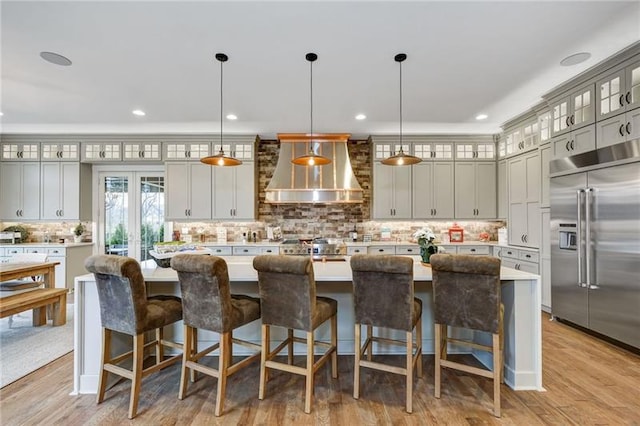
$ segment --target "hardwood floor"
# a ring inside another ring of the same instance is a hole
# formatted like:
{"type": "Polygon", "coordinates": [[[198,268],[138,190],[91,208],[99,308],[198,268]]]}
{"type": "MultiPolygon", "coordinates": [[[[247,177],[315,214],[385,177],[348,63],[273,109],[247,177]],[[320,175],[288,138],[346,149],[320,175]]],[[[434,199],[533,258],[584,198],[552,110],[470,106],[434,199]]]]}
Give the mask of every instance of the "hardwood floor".
{"type": "Polygon", "coordinates": [[[363,369],[360,400],[353,399],[353,356],[339,356],[339,379],[331,379],[330,368],[323,368],[317,373],[312,412],[308,416],[304,412],[304,379],[290,374],[274,372],[268,384],[265,401],[258,401],[259,368],[257,363],[233,376],[228,381],[225,414],[217,419],[214,415],[216,379],[203,376],[194,384],[190,384],[186,400],[178,401],[179,364],[143,380],[138,418],[132,421],[126,419],[130,385],[128,381],[119,384],[109,391],[104,403],[96,405],[94,395],[69,396],[72,384],[73,355],[69,354],[16,382],[0,390],[0,425],[104,425],[133,423],[141,425],[209,425],[213,424],[238,425],[354,425],[495,424],[538,425],[640,424],[640,356],[597,339],[563,324],[548,321],[548,315],[543,315],[543,383],[547,392],[523,391],[515,392],[506,386],[502,386],[502,419],[492,417],[492,381],[451,371],[443,372],[442,399],[433,398],[433,356],[424,356],[424,376],[414,384],[414,414],[404,412],[404,381],[400,376],[363,369]]]}

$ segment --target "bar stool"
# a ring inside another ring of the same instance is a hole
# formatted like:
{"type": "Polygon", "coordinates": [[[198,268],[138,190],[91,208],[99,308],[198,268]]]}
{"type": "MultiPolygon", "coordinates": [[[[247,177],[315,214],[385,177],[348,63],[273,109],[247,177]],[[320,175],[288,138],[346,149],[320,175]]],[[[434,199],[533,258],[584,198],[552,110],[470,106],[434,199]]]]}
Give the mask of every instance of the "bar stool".
{"type": "Polygon", "coordinates": [[[306,376],[305,412],[310,414],[313,389],[314,374],[331,356],[332,366],[332,377],[337,379],[337,301],[330,298],[317,296],[312,261],[309,257],[262,255],[254,258],[253,265],[258,272],[258,281],[260,294],[262,318],[262,352],[260,378],[259,399],[264,400],[268,369],[275,369],[306,376]],[[272,325],[287,328],[288,336],[274,351],[270,350],[270,332],[272,325]],[[306,343],[306,368],[293,365],[293,343],[306,343]],[[321,324],[331,319],[331,343],[314,340],[314,332],[321,324]],[[288,346],[288,363],[275,362],[273,358],[288,346]],[[327,349],[315,363],[314,361],[314,344],[327,349]],[[294,337],[293,329],[306,331],[306,339],[294,337]]]}
{"type": "Polygon", "coordinates": [[[381,255],[353,255],[350,260],[353,277],[355,322],[354,398],[358,399],[360,392],[360,368],[364,367],[389,372],[406,376],[406,411],[411,414],[412,408],[413,373],[416,369],[418,377],[422,377],[422,301],[414,297],[413,260],[409,257],[381,255]],[[374,342],[406,346],[406,359],[404,368],[372,361],[372,346],[374,342]],[[405,341],[396,340],[373,335],[373,327],[405,331],[405,341]],[[363,346],[361,342],[361,325],[367,325],[367,337],[363,346]],[[417,340],[413,343],[413,331],[415,327],[417,340]],[[367,360],[361,359],[366,352],[367,360]]]}
{"type": "Polygon", "coordinates": [[[228,377],[259,359],[261,346],[247,341],[233,338],[233,330],[260,318],[260,299],[242,295],[231,295],[227,265],[224,259],[214,256],[180,254],[171,258],[171,267],[177,271],[181,289],[184,318],[185,349],[183,353],[183,361],[178,399],[184,399],[187,387],[187,370],[198,371],[218,379],[215,416],[220,416],[223,411],[227,381],[228,377]],[[220,335],[219,342],[199,352],[197,346],[197,329],[213,331],[220,335]],[[257,350],[257,352],[231,365],[233,355],[233,343],[257,350]],[[219,349],[219,360],[217,369],[203,365],[198,362],[204,356],[219,349]]]}
{"type": "Polygon", "coordinates": [[[501,305],[500,276],[500,259],[487,256],[437,254],[430,258],[433,274],[435,338],[435,396],[440,399],[441,387],[441,367],[451,368],[493,379],[494,387],[494,416],[500,417],[500,388],[503,366],[502,340],[503,328],[503,309],[501,305]],[[493,371],[462,364],[448,360],[446,350],[448,342],[465,345],[493,353],[493,371]],[[492,333],[492,345],[488,346],[464,340],[448,337],[447,326],[460,327],[485,332],[492,333]]]}
{"type": "Polygon", "coordinates": [[[165,360],[163,345],[182,350],[184,345],[163,339],[163,328],[182,319],[182,305],[179,297],[162,295],[147,297],[145,284],[139,264],[135,259],[113,255],[95,255],[85,259],[85,268],[95,275],[99,300],[102,326],[102,350],[100,374],[98,388],[97,403],[104,401],[108,372],[132,380],[128,419],[136,417],[142,378],[179,361],[183,354],[175,355],[165,360]],[[116,331],[133,337],[133,350],[115,356],[111,355],[112,332],[116,331]],[[153,366],[143,368],[144,353],[147,347],[155,347],[156,361],[153,366]],[[145,332],[155,330],[155,340],[144,344],[145,332]],[[117,364],[131,357],[133,358],[131,371],[117,364]]]}

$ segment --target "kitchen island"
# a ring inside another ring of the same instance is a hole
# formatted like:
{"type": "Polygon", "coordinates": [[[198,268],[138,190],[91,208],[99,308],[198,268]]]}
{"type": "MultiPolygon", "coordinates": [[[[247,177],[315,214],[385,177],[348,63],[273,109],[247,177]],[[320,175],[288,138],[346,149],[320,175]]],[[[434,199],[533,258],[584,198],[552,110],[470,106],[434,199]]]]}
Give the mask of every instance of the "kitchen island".
{"type": "MultiPolygon", "coordinates": [[[[542,390],[541,320],[539,276],[509,268],[501,268],[502,300],[505,307],[505,383],[515,390],[542,390]]],[[[76,277],[74,337],[74,393],[96,393],[98,380],[101,339],[100,311],[94,275],[89,274],[76,277]]],[[[338,353],[342,355],[354,353],[353,303],[350,265],[348,261],[314,262],[314,270],[318,294],[334,298],[338,301],[338,353]]],[[[423,352],[433,354],[433,304],[431,280],[431,268],[422,265],[418,256],[414,257],[414,280],[416,284],[416,294],[423,302],[423,352]]],[[[228,265],[232,293],[258,296],[257,273],[252,267],[253,256],[223,256],[228,265]]],[[[170,268],[158,268],[153,261],[142,262],[142,270],[147,286],[148,295],[161,294],[181,294],[176,272],[170,268]]],[[[260,343],[260,322],[256,321],[233,332],[238,338],[260,343]]],[[[490,341],[490,334],[456,329],[453,334],[485,343],[490,341]]],[[[217,334],[200,330],[198,341],[203,347],[217,340],[217,334]]],[[[182,341],[182,327],[180,323],[166,330],[166,337],[182,341]]],[[[492,365],[492,355],[474,350],[473,354],[479,361],[488,366],[492,365]]],[[[328,325],[322,325],[316,333],[320,339],[328,339],[329,334],[328,325]]],[[[384,346],[374,346],[375,353],[395,353],[396,348],[384,346]]],[[[284,339],[287,331],[274,329],[271,334],[274,340],[284,339]]],[[[129,336],[121,336],[120,345],[131,345],[129,336]]],[[[465,352],[469,350],[451,347],[450,353],[465,352]]],[[[395,338],[395,333],[389,332],[388,337],[395,338]]],[[[237,353],[243,353],[239,347],[237,353]]]]}

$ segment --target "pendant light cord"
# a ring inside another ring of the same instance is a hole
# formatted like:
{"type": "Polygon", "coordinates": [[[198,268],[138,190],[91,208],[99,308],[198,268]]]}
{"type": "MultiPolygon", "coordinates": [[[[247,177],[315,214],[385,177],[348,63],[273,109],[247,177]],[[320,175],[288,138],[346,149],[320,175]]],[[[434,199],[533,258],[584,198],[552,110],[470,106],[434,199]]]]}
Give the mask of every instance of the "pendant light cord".
{"type": "Polygon", "coordinates": [[[310,142],[309,151],[313,153],[313,143],[312,139],[313,131],[313,61],[310,61],[310,139],[311,137],[310,142]]]}
{"type": "Polygon", "coordinates": [[[220,151],[221,153],[223,149],[222,144],[223,146],[223,61],[220,61],[220,69],[221,67],[220,74],[220,151]]]}
{"type": "Polygon", "coordinates": [[[400,105],[399,109],[400,117],[400,149],[402,152],[403,132],[403,121],[402,119],[403,115],[402,110],[403,106],[402,95],[402,63],[401,61],[399,62],[400,68],[399,88],[400,96],[399,95],[400,105]]]}

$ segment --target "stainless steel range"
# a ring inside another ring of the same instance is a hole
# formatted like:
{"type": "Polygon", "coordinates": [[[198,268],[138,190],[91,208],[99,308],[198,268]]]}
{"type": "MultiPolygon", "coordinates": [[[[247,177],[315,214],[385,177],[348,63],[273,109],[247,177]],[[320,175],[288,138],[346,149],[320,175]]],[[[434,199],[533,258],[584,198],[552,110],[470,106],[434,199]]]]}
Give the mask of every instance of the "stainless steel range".
{"type": "Polygon", "coordinates": [[[346,247],[344,243],[323,238],[318,238],[311,240],[287,239],[280,244],[279,254],[285,255],[311,256],[314,260],[321,261],[325,260],[330,261],[339,260],[345,260],[346,252],[346,247]]]}

